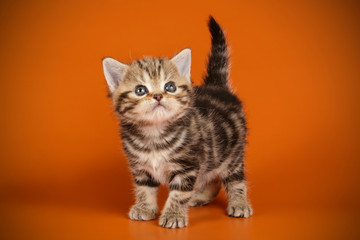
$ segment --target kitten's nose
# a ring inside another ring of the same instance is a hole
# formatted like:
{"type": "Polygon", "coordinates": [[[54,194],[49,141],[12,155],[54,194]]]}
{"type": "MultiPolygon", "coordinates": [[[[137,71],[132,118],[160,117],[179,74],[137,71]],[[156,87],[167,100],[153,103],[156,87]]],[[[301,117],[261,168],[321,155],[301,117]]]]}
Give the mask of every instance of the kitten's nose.
{"type": "Polygon", "coordinates": [[[163,95],[159,93],[160,94],[154,94],[153,97],[155,99],[160,102],[160,101],[163,97],[163,95]]]}

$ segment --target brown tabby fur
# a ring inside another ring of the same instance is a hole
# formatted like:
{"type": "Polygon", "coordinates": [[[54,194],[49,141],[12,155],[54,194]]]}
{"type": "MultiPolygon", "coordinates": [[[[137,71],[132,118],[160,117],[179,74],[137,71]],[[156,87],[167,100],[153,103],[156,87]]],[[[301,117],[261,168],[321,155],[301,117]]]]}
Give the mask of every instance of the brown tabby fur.
{"type": "Polygon", "coordinates": [[[121,121],[121,131],[124,149],[128,157],[130,168],[134,178],[135,185],[136,201],[129,213],[130,218],[134,220],[147,220],[154,219],[158,210],[156,198],[157,189],[160,184],[169,184],[170,193],[159,219],[159,225],[168,228],[180,228],[188,225],[187,211],[189,206],[197,206],[207,204],[217,195],[222,183],[228,196],[228,203],[227,214],[233,217],[249,217],[252,213],[251,205],[247,202],[243,160],[246,132],[246,123],[241,103],[231,91],[228,82],[228,55],[225,37],[219,25],[210,16],[209,27],[212,37],[212,50],[209,56],[209,63],[205,83],[198,87],[193,87],[191,82],[180,69],[177,62],[173,59],[159,58],[147,58],[135,61],[121,68],[124,73],[119,81],[118,86],[111,93],[116,112],[121,121]],[[146,86],[149,92],[142,96],[136,96],[134,89],[140,85],[146,86]],[[164,85],[171,80],[176,86],[176,91],[172,93],[164,90],[164,85]],[[159,101],[154,99],[154,94],[162,94],[163,98],[159,101]]]}

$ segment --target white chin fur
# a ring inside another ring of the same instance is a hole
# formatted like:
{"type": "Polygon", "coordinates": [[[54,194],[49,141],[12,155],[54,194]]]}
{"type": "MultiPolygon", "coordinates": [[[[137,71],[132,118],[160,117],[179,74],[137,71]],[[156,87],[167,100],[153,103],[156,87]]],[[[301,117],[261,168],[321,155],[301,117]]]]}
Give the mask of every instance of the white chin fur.
{"type": "Polygon", "coordinates": [[[158,123],[166,121],[170,119],[173,115],[171,110],[169,110],[163,106],[155,106],[149,113],[145,115],[148,119],[148,121],[152,121],[158,123]]]}
{"type": "Polygon", "coordinates": [[[175,114],[172,108],[169,107],[168,104],[162,103],[163,104],[159,106],[157,102],[153,104],[149,104],[146,106],[147,108],[145,112],[144,110],[144,114],[141,114],[140,119],[146,121],[146,122],[159,123],[165,122],[171,119],[172,119],[175,114]]]}

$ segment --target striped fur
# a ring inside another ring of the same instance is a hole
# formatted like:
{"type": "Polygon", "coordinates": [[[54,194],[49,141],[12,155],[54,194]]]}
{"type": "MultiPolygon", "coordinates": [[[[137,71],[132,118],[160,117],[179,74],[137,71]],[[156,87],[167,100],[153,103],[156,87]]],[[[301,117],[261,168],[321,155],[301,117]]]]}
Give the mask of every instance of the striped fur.
{"type": "Polygon", "coordinates": [[[205,82],[202,86],[193,87],[190,81],[180,74],[176,66],[171,59],[161,58],[147,58],[135,61],[129,64],[117,89],[112,94],[115,109],[121,121],[121,132],[124,150],[127,154],[130,167],[135,183],[136,202],[129,212],[130,218],[136,220],[149,220],[155,218],[158,207],[156,201],[157,187],[161,184],[169,184],[170,192],[159,220],[160,225],[167,228],[185,227],[188,223],[187,210],[189,206],[203,205],[209,202],[217,195],[222,182],[228,195],[229,204],[227,210],[228,216],[239,217],[250,217],[252,211],[246,197],[246,188],[244,176],[244,166],[243,162],[246,132],[246,121],[240,100],[230,91],[228,83],[228,53],[224,33],[214,19],[210,16],[209,27],[212,37],[212,45],[205,82]],[[135,95],[134,90],[137,85],[145,85],[148,89],[148,93],[140,97],[135,95]],[[174,93],[164,91],[164,85],[170,81],[174,82],[177,88],[174,93]],[[153,98],[154,94],[163,94],[162,107],[157,107],[158,101],[153,98]]]}
{"type": "Polygon", "coordinates": [[[212,44],[211,49],[211,53],[208,58],[207,75],[205,78],[205,84],[208,85],[223,87],[225,86],[228,87],[228,82],[229,70],[228,72],[229,64],[228,49],[225,36],[221,28],[211,15],[208,24],[211,35],[212,36],[211,41],[212,44]]]}

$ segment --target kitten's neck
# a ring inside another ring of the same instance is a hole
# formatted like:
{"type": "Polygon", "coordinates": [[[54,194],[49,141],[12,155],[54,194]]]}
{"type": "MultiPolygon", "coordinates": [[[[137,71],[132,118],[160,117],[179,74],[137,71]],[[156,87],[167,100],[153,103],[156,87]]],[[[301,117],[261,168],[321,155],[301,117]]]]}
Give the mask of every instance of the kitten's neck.
{"type": "Polygon", "coordinates": [[[158,137],[162,135],[167,127],[169,126],[169,123],[165,122],[161,123],[159,123],[148,125],[143,125],[139,128],[144,136],[149,137],[158,137]]]}

